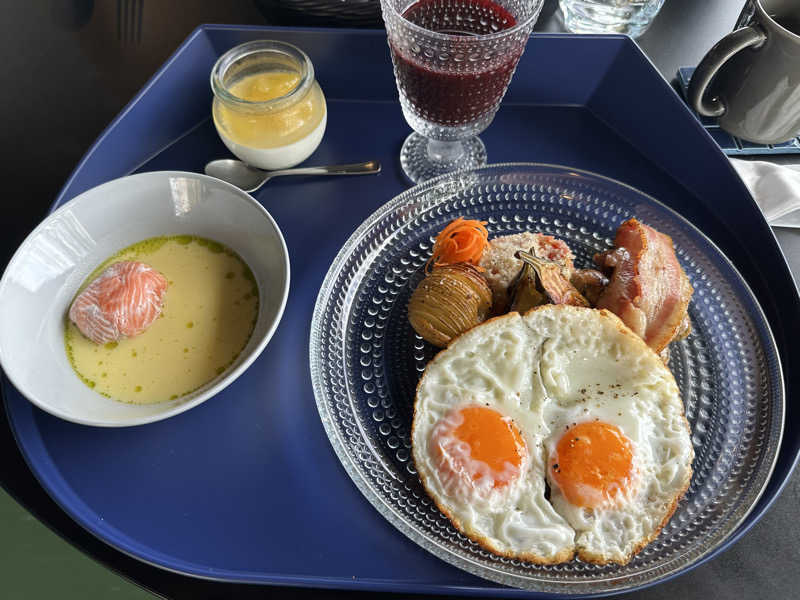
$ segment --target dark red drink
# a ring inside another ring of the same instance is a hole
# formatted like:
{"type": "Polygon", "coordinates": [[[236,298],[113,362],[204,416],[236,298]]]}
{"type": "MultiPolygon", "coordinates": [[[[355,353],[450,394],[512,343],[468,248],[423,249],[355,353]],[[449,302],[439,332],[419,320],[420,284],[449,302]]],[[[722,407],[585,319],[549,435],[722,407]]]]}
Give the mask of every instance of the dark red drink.
{"type": "Polygon", "coordinates": [[[458,42],[450,48],[444,60],[427,56],[423,48],[400,49],[392,43],[398,85],[421,118],[440,125],[459,126],[474,121],[493,109],[502,97],[524,46],[519,44],[509,51],[507,47],[498,48],[491,59],[485,59],[485,49],[478,50],[468,38],[498,32],[513,27],[517,21],[507,10],[490,0],[419,0],[402,13],[405,19],[430,31],[465,37],[460,48],[458,42]]]}

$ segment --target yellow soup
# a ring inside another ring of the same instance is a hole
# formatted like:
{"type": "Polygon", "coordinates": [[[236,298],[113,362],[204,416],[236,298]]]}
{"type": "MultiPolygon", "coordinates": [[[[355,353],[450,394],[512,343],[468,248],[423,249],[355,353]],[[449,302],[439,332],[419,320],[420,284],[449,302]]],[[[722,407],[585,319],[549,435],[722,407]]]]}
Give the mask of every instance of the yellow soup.
{"type": "Polygon", "coordinates": [[[99,266],[85,281],[80,291],[109,265],[119,261],[135,260],[147,263],[164,275],[169,283],[161,316],[141,335],[100,346],[84,337],[73,323],[67,320],[65,340],[68,357],[77,374],[87,385],[103,395],[124,402],[144,404],[179,398],[201,387],[223,373],[243,350],[253,332],[259,305],[258,289],[252,273],[242,259],[231,250],[214,241],[192,236],[170,236],[145,240],[122,250],[99,266]]]}

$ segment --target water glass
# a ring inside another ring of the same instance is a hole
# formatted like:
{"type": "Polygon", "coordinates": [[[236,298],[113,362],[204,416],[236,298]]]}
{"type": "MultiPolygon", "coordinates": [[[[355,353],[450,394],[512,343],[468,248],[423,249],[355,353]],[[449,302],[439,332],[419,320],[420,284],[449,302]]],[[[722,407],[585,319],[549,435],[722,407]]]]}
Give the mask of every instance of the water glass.
{"type": "Polygon", "coordinates": [[[560,0],[560,7],[563,15],[566,28],[570,31],[576,33],[620,33],[629,35],[635,38],[645,32],[663,5],[665,0],[560,0]]]}

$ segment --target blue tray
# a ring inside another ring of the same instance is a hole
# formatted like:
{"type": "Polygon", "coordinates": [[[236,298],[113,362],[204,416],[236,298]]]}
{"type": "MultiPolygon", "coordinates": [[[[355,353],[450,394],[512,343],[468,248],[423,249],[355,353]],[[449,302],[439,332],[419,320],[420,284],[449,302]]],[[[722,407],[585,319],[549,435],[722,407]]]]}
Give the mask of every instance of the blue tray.
{"type": "MultiPolygon", "coordinates": [[[[260,37],[294,42],[309,54],[329,101],[328,134],[308,165],[378,158],[385,167],[380,176],[271,182],[256,195],[281,226],[290,252],[293,281],[284,318],[266,351],[236,383],[203,405],[163,422],[121,430],[89,428],[59,420],[33,407],[4,379],[2,388],[11,425],[24,456],[46,490],[73,518],[104,541],[146,562],[191,575],[231,581],[392,591],[523,597],[535,595],[481,580],[432,557],[384,521],[352,484],[329,444],[315,407],[308,366],[308,343],[311,317],[318,289],[335,254],[357,225],[379,206],[408,187],[397,162],[400,146],[409,130],[400,111],[384,32],[205,26],[196,30],[99,138],[69,178],[54,207],[104,181],[136,171],[168,169],[200,170],[207,160],[227,154],[208,119],[211,99],[207,76],[216,58],[233,45],[260,37]]],[[[532,161],[570,165],[621,180],[665,202],[691,220],[725,252],[750,284],[768,317],[780,351],[788,396],[800,395],[800,345],[788,343],[800,320],[800,299],[778,245],[758,209],[717,146],[632,41],[626,37],[543,34],[532,37],[503,106],[483,137],[491,162],[532,161]]],[[[800,406],[790,402],[781,454],[773,477],[760,503],[728,543],[738,538],[763,514],[783,486],[797,458],[800,439],[800,406]]]]}

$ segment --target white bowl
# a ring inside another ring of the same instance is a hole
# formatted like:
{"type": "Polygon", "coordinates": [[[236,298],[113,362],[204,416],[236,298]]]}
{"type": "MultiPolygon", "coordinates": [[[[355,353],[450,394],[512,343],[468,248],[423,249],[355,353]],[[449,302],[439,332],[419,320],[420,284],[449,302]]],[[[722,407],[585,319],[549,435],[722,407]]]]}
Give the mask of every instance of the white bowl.
{"type": "Polygon", "coordinates": [[[47,217],[24,241],[11,260],[0,282],[0,364],[12,383],[33,404],[54,415],[73,422],[98,426],[129,426],[161,420],[197,406],[231,384],[263,351],[281,319],[289,291],[289,258],[283,236],[269,213],[251,196],[229,184],[204,175],[184,172],[151,172],[116,179],[80,194],[47,217]],[[87,387],[74,372],[64,350],[64,316],[79,286],[97,265],[117,251],[143,239],[170,234],[193,234],[226,244],[243,258],[255,276],[260,294],[259,313],[251,339],[234,363],[221,375],[192,394],[171,401],[146,405],[127,404],[106,398],[87,387]]]}

